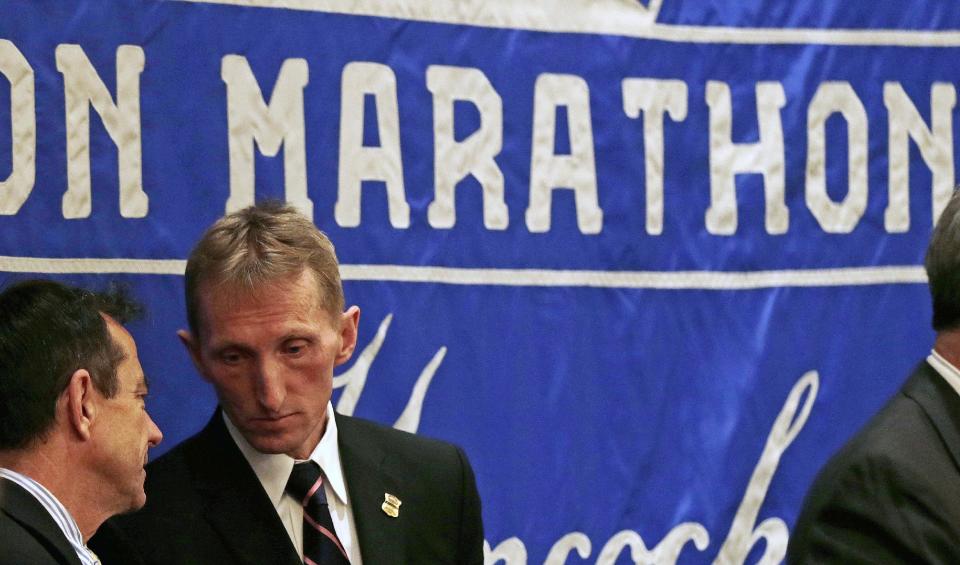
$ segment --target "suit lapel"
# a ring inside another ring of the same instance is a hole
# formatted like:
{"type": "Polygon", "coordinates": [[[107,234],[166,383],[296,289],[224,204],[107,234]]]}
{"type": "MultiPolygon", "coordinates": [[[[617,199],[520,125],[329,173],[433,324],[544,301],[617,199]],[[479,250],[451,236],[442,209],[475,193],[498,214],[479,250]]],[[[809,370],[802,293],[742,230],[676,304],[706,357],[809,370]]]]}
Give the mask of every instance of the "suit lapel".
{"type": "Polygon", "coordinates": [[[919,403],[934,425],[953,459],[956,466],[960,469],[960,396],[928,363],[924,362],[904,386],[903,390],[904,394],[919,403]]]}
{"type": "Polygon", "coordinates": [[[195,473],[196,487],[205,502],[205,516],[212,526],[223,538],[224,545],[232,551],[237,563],[257,564],[270,563],[300,565],[301,560],[272,504],[252,469],[227,431],[222,419],[221,413],[218,409],[202,434],[202,439],[195,444],[196,448],[189,456],[195,473]]]}
{"type": "Polygon", "coordinates": [[[404,544],[405,521],[402,504],[397,518],[388,516],[381,508],[386,493],[392,494],[402,501],[404,497],[401,480],[389,472],[385,453],[365,435],[361,427],[351,418],[336,414],[337,419],[339,451],[344,471],[363,561],[367,563],[383,563],[404,562],[405,549],[404,544]]]}
{"type": "Polygon", "coordinates": [[[27,530],[31,531],[38,537],[40,542],[60,560],[73,565],[81,565],[80,559],[60,528],[42,505],[31,494],[15,483],[4,479],[0,479],[0,508],[27,530]]]}

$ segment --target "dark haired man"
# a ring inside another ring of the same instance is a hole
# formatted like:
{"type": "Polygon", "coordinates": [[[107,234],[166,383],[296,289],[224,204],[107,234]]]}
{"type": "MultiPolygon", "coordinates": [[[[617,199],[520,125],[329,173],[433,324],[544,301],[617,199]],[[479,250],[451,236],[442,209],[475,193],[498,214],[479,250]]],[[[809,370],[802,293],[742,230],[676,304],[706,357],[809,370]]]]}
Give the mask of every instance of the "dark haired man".
{"type": "Polygon", "coordinates": [[[100,294],[73,288],[51,281],[28,281],[13,285],[0,294],[0,565],[91,564],[100,562],[85,543],[108,517],[142,507],[145,501],[143,486],[147,449],[160,443],[163,435],[143,408],[147,386],[132,337],[120,324],[140,308],[119,293],[100,294]]]}
{"type": "Polygon", "coordinates": [[[882,410],[836,454],[818,476],[807,497],[789,543],[787,561],[793,563],[960,563],[960,192],[955,192],[939,219],[928,248],[925,263],[933,305],[933,326],[937,333],[932,352],[882,410]]]}

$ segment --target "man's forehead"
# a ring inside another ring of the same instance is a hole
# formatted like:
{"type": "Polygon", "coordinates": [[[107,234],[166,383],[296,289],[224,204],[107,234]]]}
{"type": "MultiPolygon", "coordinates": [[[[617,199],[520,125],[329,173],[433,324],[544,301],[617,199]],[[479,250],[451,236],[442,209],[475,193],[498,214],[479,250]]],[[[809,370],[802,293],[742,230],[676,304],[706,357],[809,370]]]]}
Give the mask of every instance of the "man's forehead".
{"type": "Polygon", "coordinates": [[[267,299],[271,296],[276,296],[276,291],[296,289],[302,290],[304,294],[318,300],[321,296],[321,289],[316,277],[313,272],[307,269],[301,271],[284,274],[260,280],[244,281],[236,281],[228,278],[212,277],[201,282],[198,288],[198,294],[201,299],[213,297],[228,297],[235,300],[240,299],[267,299]]]}
{"type": "Polygon", "coordinates": [[[135,341],[129,331],[109,315],[101,313],[107,324],[108,330],[112,339],[119,347],[123,355],[117,373],[121,381],[121,387],[137,391],[146,390],[148,386],[146,377],[138,359],[135,341]]]}
{"type": "Polygon", "coordinates": [[[108,332],[111,337],[117,345],[121,347],[125,354],[132,352],[136,353],[136,345],[134,339],[127,329],[108,314],[100,312],[101,317],[103,318],[107,326],[108,332]]]}
{"type": "Polygon", "coordinates": [[[321,286],[312,272],[305,270],[299,273],[273,278],[247,285],[232,281],[210,281],[202,283],[198,288],[198,305],[201,320],[212,314],[226,315],[239,306],[266,306],[281,300],[295,300],[298,306],[306,311],[318,310],[325,311],[325,301],[321,286]]]}
{"type": "Polygon", "coordinates": [[[308,272],[302,274],[266,281],[252,288],[234,283],[222,283],[218,285],[201,286],[198,303],[198,337],[209,343],[222,340],[232,341],[229,335],[239,328],[235,324],[242,321],[247,328],[262,325],[287,325],[290,332],[302,331],[315,326],[318,321],[338,329],[340,321],[339,317],[329,312],[313,275],[308,272]]]}

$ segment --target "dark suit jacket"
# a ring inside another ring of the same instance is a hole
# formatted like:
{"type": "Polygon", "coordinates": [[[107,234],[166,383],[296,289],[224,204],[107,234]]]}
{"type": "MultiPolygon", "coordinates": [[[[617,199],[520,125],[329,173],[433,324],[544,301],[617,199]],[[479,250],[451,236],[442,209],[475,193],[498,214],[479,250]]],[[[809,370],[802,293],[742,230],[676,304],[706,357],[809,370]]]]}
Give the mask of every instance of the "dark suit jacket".
{"type": "MultiPolygon", "coordinates": [[[[367,565],[386,563],[483,563],[480,503],[473,472],[463,452],[457,447],[365,421],[337,414],[339,448],[363,561],[367,565]],[[391,518],[380,509],[386,492],[402,500],[398,518],[391,518]]],[[[248,463],[228,433],[218,409],[205,429],[147,466],[147,505],[137,513],[113,519],[139,549],[145,562],[168,565],[185,564],[298,564],[302,563],[273,506],[248,463]]],[[[92,548],[109,556],[112,548],[101,545],[95,536],[92,548]]]]}
{"type": "Polygon", "coordinates": [[[960,395],[930,366],[923,362],[887,405],[846,445],[831,460],[818,476],[809,492],[789,543],[787,558],[788,563],[960,563],[960,395]]]}
{"type": "Polygon", "coordinates": [[[29,493],[16,483],[0,478],[0,565],[81,565],[80,559],[59,527],[43,506],[29,493]]]}

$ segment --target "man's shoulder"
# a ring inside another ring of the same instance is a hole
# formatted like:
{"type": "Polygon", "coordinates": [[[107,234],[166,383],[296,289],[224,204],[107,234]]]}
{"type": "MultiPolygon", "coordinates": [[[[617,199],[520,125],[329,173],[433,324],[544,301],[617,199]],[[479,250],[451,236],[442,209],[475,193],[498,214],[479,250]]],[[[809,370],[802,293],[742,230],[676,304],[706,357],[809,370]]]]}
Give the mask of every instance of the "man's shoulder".
{"type": "Polygon", "coordinates": [[[933,449],[940,452],[936,428],[916,401],[908,397],[901,390],[889,400],[885,406],[872,417],[866,423],[831,459],[831,463],[841,467],[845,461],[849,465],[870,463],[896,467],[902,466],[909,467],[920,463],[912,454],[916,454],[917,449],[933,449]]]}
{"type": "Polygon", "coordinates": [[[11,480],[0,478],[0,535],[5,540],[16,541],[17,532],[29,532],[46,535],[54,535],[65,538],[53,518],[38,500],[23,487],[11,480]]]}
{"type": "MultiPolygon", "coordinates": [[[[944,389],[930,366],[921,366],[906,383],[821,469],[808,492],[790,540],[789,562],[835,562],[870,559],[885,560],[919,557],[931,539],[960,539],[960,510],[942,501],[960,499],[960,479],[950,449],[942,437],[948,422],[938,421],[934,413],[953,398],[937,396],[956,393],[944,389]]],[[[958,549],[952,541],[947,547],[958,549]]]]}
{"type": "Polygon", "coordinates": [[[444,458],[462,454],[462,450],[453,443],[412,433],[394,428],[369,420],[361,418],[336,414],[338,431],[341,450],[358,444],[372,446],[394,456],[405,457],[421,461],[425,458],[444,458]]]}
{"type": "Polygon", "coordinates": [[[923,406],[907,394],[905,385],[831,458],[821,471],[811,490],[812,495],[853,497],[859,495],[875,497],[878,489],[912,488],[929,483],[932,487],[954,482],[960,492],[960,475],[947,476],[931,472],[937,469],[953,468],[951,456],[942,439],[940,431],[923,406]]]}
{"type": "MultiPolygon", "coordinates": [[[[39,550],[43,548],[35,541],[30,529],[19,521],[13,518],[4,508],[0,507],[0,546],[5,550],[0,553],[4,553],[11,548],[17,548],[25,546],[35,546],[35,549],[39,550]]],[[[0,563],[7,563],[2,558],[0,558],[0,563]]]]}
{"type": "Polygon", "coordinates": [[[0,565],[20,565],[26,563],[41,565],[48,563],[55,564],[61,562],[38,539],[35,532],[30,529],[0,510],[0,557],[0,565]]]}
{"type": "Polygon", "coordinates": [[[60,553],[51,548],[49,544],[56,543],[62,551],[70,551],[69,544],[52,519],[32,496],[15,483],[0,478],[0,550],[0,565],[60,563],[62,558],[60,553]]]}
{"type": "Polygon", "coordinates": [[[421,435],[402,430],[364,418],[353,416],[348,416],[336,413],[338,431],[346,430],[366,434],[386,441],[421,446],[428,448],[448,448],[452,446],[450,442],[421,435]]]}
{"type": "Polygon", "coordinates": [[[417,435],[358,418],[338,415],[337,420],[339,450],[354,513],[364,517],[357,524],[370,536],[379,536],[372,531],[382,527],[389,531],[397,531],[383,506],[386,492],[402,501],[401,513],[410,517],[404,531],[406,554],[390,558],[380,549],[364,547],[366,561],[371,554],[371,562],[483,563],[483,532],[480,500],[473,471],[463,450],[451,443],[417,435]]]}
{"type": "MultiPolygon", "coordinates": [[[[890,474],[899,475],[906,479],[942,481],[945,477],[932,475],[930,471],[938,466],[954,468],[950,450],[943,437],[954,424],[939,417],[950,403],[956,402],[956,393],[926,364],[920,366],[898,391],[831,459],[825,469],[825,474],[835,473],[840,474],[845,470],[875,471],[883,478],[890,474]]],[[[955,475],[960,482],[960,475],[955,475]]]]}

